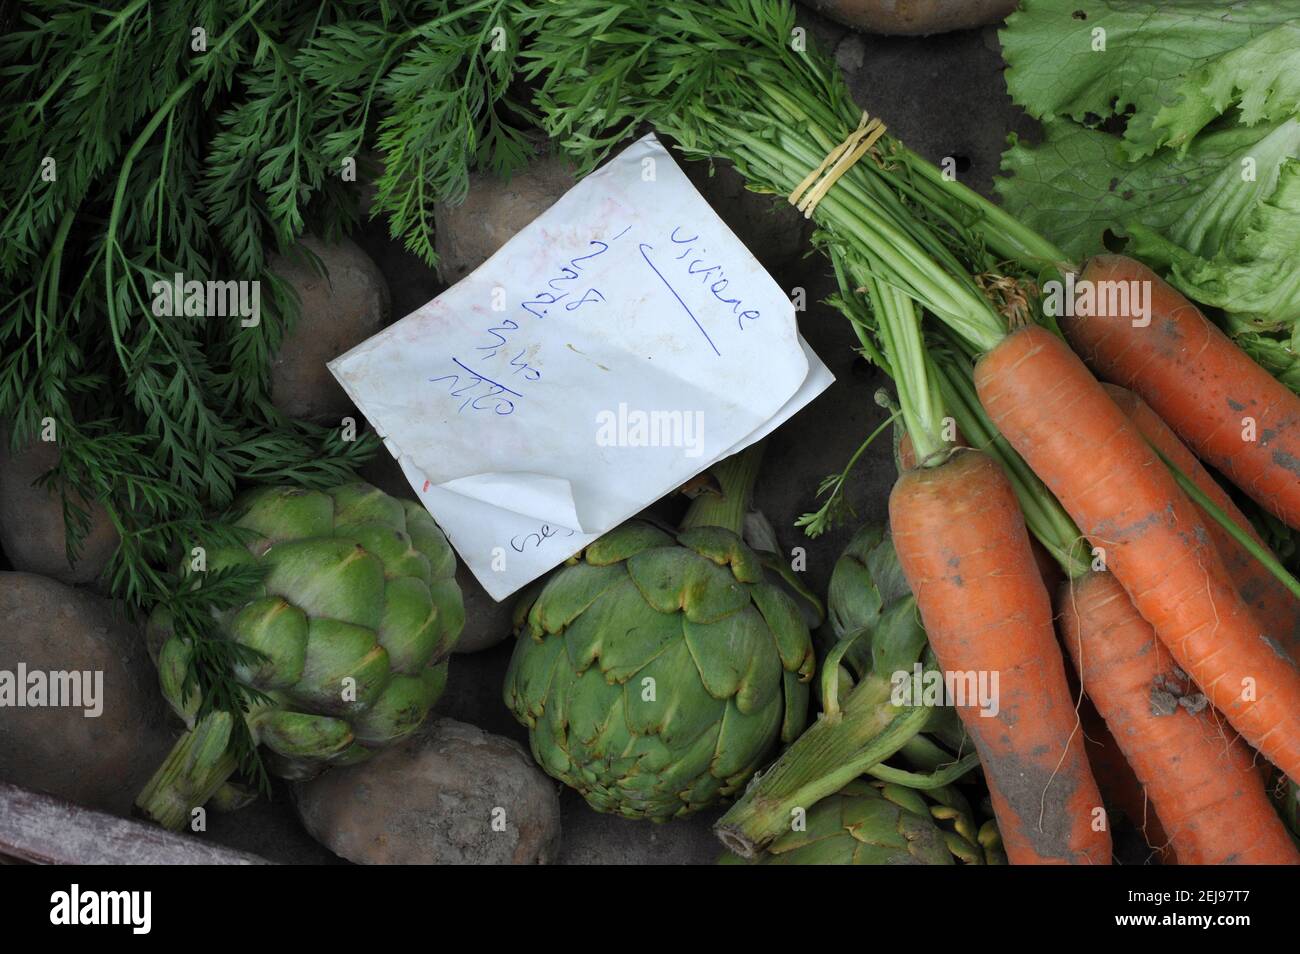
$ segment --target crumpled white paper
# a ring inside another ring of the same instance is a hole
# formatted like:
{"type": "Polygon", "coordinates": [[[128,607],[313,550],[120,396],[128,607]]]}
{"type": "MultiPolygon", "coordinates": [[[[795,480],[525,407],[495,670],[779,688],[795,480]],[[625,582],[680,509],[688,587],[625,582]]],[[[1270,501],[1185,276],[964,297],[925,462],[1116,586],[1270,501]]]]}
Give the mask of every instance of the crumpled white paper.
{"type": "Polygon", "coordinates": [[[833,377],[797,333],[793,304],[713,211],[652,134],[583,180],[470,275],[426,305],[329,363],[329,368],[380,435],[423,502],[489,595],[501,600],[716,461],[763,437],[831,384],[833,377]]]}

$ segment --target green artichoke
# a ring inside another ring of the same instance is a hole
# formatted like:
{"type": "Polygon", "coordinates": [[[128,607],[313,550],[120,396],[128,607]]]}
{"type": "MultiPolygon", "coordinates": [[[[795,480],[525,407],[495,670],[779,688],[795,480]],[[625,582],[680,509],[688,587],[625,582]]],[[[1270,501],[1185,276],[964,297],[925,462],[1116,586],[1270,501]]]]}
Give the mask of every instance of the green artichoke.
{"type": "Polygon", "coordinates": [[[866,774],[890,785],[899,793],[904,788],[925,789],[924,799],[912,792],[914,812],[952,823],[952,831],[942,831],[950,852],[967,862],[982,862],[986,857],[976,816],[964,794],[953,784],[979,765],[951,708],[905,705],[895,692],[899,673],[910,680],[916,665],[933,668],[935,663],[911,593],[904,579],[891,541],[882,528],[865,527],[855,535],[833,570],[827,603],[827,622],[817,636],[824,653],[820,682],[822,716],[756,781],[714,827],[722,842],[742,857],[755,857],[790,834],[791,820],[804,812],[810,820],[816,807],[866,774]]]}
{"type": "MultiPolygon", "coordinates": [[[[777,838],[751,863],[781,865],[950,865],[956,863],[944,833],[934,822],[926,805],[916,792],[897,785],[875,785],[859,780],[850,783],[838,792],[820,801],[808,811],[802,829],[788,831],[777,838]]],[[[739,856],[729,853],[722,858],[723,863],[744,863],[739,856]]]]}
{"type": "Polygon", "coordinates": [[[644,522],[632,521],[605,535],[553,575],[533,598],[523,600],[516,614],[519,636],[505,681],[504,701],[529,731],[533,756],[548,773],[580,792],[599,811],[660,820],[690,814],[736,792],[763,763],[778,739],[789,742],[803,729],[815,660],[810,634],[793,599],[765,578],[759,559],[729,526],[738,528],[757,457],[742,462],[753,469],[733,485],[726,467],[716,469],[725,502],[696,500],[682,530],[673,535],[644,522]]]}
{"type": "MultiPolygon", "coordinates": [[[[454,578],[456,559],[442,531],[420,505],[393,498],[368,485],[356,482],[320,492],[288,487],[262,487],[240,500],[234,525],[250,535],[246,548],[221,548],[207,555],[208,570],[253,563],[265,571],[253,599],[222,614],[218,624],[221,635],[257,652],[235,670],[237,680],[261,695],[247,716],[248,727],[273,773],[291,779],[308,779],[330,766],[358,763],[417,728],[445,687],[448,656],[465,621],[461,594],[454,578]]],[[[163,695],[190,728],[140,796],[137,804],[164,826],[178,828],[192,808],[215,795],[235,767],[229,744],[234,717],[218,710],[196,720],[202,700],[183,686],[192,646],[173,632],[171,615],[162,608],[152,615],[146,632],[158,665],[163,695]]]]}

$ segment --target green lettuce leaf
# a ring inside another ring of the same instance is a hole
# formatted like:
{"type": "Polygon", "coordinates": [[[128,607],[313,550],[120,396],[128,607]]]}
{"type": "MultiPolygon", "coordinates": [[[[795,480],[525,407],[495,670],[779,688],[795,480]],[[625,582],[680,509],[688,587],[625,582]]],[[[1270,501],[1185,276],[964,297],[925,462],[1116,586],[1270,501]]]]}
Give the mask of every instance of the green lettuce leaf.
{"type": "Polygon", "coordinates": [[[1300,101],[1300,1],[1235,4],[1189,0],[1172,5],[1140,0],[1025,0],[1001,34],[1012,98],[1044,122],[1044,141],[1034,146],[1013,139],[1003,158],[1004,177],[995,184],[1006,206],[1028,225],[1042,232],[1077,260],[1104,249],[1109,234],[1126,240],[1125,251],[1149,263],[1185,294],[1205,307],[1254,359],[1300,393],[1300,101]],[[1123,125],[1115,134],[1100,127],[1123,125]]]}
{"type": "Polygon", "coordinates": [[[1176,3],[1156,3],[1149,0],[1023,0],[1019,11],[1009,17],[1000,37],[1007,65],[1006,82],[1013,99],[1038,119],[1065,116],[1081,123],[1095,123],[1113,116],[1128,116],[1122,146],[1128,158],[1141,158],[1168,144],[1185,147],[1193,135],[1218,116],[1240,103],[1244,123],[1281,119],[1291,114],[1300,85],[1300,47],[1296,33],[1300,15],[1295,0],[1253,0],[1249,3],[1226,3],[1221,0],[1180,0],[1176,3]]]}

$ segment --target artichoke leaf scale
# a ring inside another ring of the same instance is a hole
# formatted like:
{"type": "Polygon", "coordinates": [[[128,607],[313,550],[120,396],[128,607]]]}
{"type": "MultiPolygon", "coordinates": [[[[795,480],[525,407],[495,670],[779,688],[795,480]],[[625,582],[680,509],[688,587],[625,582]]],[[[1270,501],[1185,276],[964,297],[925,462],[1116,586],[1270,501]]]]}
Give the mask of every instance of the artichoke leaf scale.
{"type": "Polygon", "coordinates": [[[784,713],[780,733],[781,740],[786,743],[791,743],[802,733],[807,722],[807,716],[811,691],[810,681],[793,672],[787,670],[783,674],[784,713]]]}
{"type": "Polygon", "coordinates": [[[524,653],[517,650],[512,655],[506,676],[504,697],[507,705],[529,728],[550,708],[562,708],[558,701],[564,696],[555,682],[572,678],[572,670],[564,663],[566,648],[564,640],[550,637],[539,644],[530,642],[530,652],[524,653]],[[549,707],[548,700],[553,700],[549,707]]]}
{"type": "Polygon", "coordinates": [[[622,564],[600,567],[579,562],[550,577],[529,613],[529,627],[535,639],[545,633],[560,634],[603,593],[626,578],[627,574],[622,564]]]}
{"type": "Polygon", "coordinates": [[[366,523],[377,523],[396,528],[404,528],[407,521],[407,511],[401,501],[368,484],[355,482],[340,485],[324,492],[333,499],[333,532],[337,534],[366,523]]]}
{"type": "Polygon", "coordinates": [[[735,579],[743,583],[755,583],[763,580],[763,566],[756,553],[735,534],[721,527],[701,526],[680,532],[677,538],[680,544],[716,564],[730,568],[735,579]]]}
{"type": "Polygon", "coordinates": [[[281,541],[331,537],[334,530],[334,503],[327,493],[292,487],[268,486],[252,491],[240,499],[242,514],[235,522],[236,526],[253,531],[260,538],[250,546],[254,553],[262,554],[281,541]]]}
{"type": "Polygon", "coordinates": [[[623,687],[608,682],[600,671],[593,667],[575,675],[567,693],[568,703],[564,721],[571,748],[582,748],[588,757],[600,759],[611,753],[621,753],[626,745],[626,728],[617,717],[622,709],[623,687]]]}
{"type": "Polygon", "coordinates": [[[453,580],[456,572],[456,559],[454,551],[439,527],[423,506],[413,501],[403,500],[402,504],[405,517],[405,530],[416,550],[425,556],[429,564],[430,580],[453,580]]]}
{"type": "Polygon", "coordinates": [[[771,649],[772,638],[760,614],[750,605],[740,611],[711,623],[683,622],[685,643],[694,661],[700,680],[708,692],[716,699],[734,699],[742,712],[752,711],[780,693],[782,661],[771,649]]]}
{"type": "Polygon", "coordinates": [[[428,588],[437,613],[436,642],[433,654],[433,659],[442,659],[452,652],[459,638],[465,623],[465,612],[463,596],[454,575],[444,578],[436,578],[428,588]]]}
{"type": "MultiPolygon", "coordinates": [[[[701,680],[697,665],[684,639],[679,639],[653,659],[629,684],[624,697],[623,719],[633,733],[646,736],[663,736],[670,745],[686,745],[710,728],[714,729],[726,700],[713,695],[701,680]]],[[[680,631],[681,617],[673,617],[680,631]]]]}
{"type": "Polygon", "coordinates": [[[358,742],[369,747],[384,746],[403,738],[418,728],[445,687],[449,666],[445,661],[438,665],[425,667],[418,675],[393,674],[380,696],[366,712],[352,718],[352,727],[358,742]]]}
{"type": "Polygon", "coordinates": [[[330,539],[311,539],[278,544],[266,553],[263,561],[271,567],[264,582],[268,594],[281,596],[313,618],[328,618],[375,630],[381,623],[384,598],[384,576],[382,567],[376,558],[353,543],[330,539]]]}
{"type": "Polygon", "coordinates": [[[378,643],[374,631],[333,619],[317,618],[309,620],[307,650],[302,677],[289,692],[292,698],[313,712],[339,716],[363,712],[370,708],[382,692],[389,677],[388,653],[378,643]]]}
{"type": "Polygon", "coordinates": [[[597,662],[607,680],[621,684],[628,681],[681,637],[680,614],[661,613],[648,608],[633,581],[625,575],[621,582],[605,591],[565,632],[570,662],[578,672],[597,662]]]}
{"type": "Polygon", "coordinates": [[[621,563],[643,550],[655,547],[671,546],[674,540],[671,536],[653,525],[642,521],[630,521],[593,541],[583,553],[583,559],[591,565],[604,566],[621,563]]]}
{"type": "Polygon", "coordinates": [[[390,664],[394,672],[410,675],[418,674],[429,662],[439,641],[437,610],[429,588],[421,579],[414,577],[401,577],[387,581],[384,591],[384,607],[380,625],[377,631],[378,642],[387,651],[390,664]]]}
{"type": "Polygon", "coordinates": [[[235,675],[241,681],[260,690],[282,689],[293,685],[301,677],[305,663],[308,623],[302,610],[278,596],[258,598],[246,604],[233,615],[227,627],[228,635],[240,644],[264,654],[266,658],[249,664],[235,664],[235,675]]]}
{"type": "Polygon", "coordinates": [[[754,603],[771,633],[782,664],[785,669],[796,672],[805,680],[811,680],[816,668],[815,654],[808,638],[806,625],[793,599],[777,586],[764,581],[752,585],[750,592],[754,603]]]}
{"type": "Polygon", "coordinates": [[[352,744],[354,736],[348,722],[342,719],[285,710],[270,710],[259,716],[254,722],[259,743],[287,758],[328,759],[340,753],[352,744]]]}
{"type": "Polygon", "coordinates": [[[733,704],[728,705],[722,716],[716,756],[710,769],[713,774],[722,777],[747,775],[757,768],[759,760],[768,752],[778,736],[783,716],[783,706],[779,697],[770,704],[749,713],[742,712],[733,704]]]}
{"type": "Polygon", "coordinates": [[[746,587],[737,581],[730,570],[680,546],[645,549],[629,559],[626,564],[628,572],[651,607],[665,613],[681,611],[691,620],[699,622],[714,621],[740,609],[750,601],[746,587]]]}
{"type": "Polygon", "coordinates": [[[386,578],[413,577],[427,583],[431,580],[429,559],[415,548],[409,535],[402,528],[375,522],[366,522],[335,532],[334,538],[355,544],[379,560],[386,578]]]}

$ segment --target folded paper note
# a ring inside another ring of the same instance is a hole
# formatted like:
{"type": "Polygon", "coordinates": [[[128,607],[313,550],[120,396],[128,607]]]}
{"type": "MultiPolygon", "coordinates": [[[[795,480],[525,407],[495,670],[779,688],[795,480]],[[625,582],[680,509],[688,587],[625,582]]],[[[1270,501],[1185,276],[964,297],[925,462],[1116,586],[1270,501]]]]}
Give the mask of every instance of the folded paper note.
{"type": "Polygon", "coordinates": [[[643,138],[582,181],[466,278],[411,314],[329,363],[329,368],[379,434],[425,505],[487,592],[500,601],[714,462],[761,438],[827,388],[833,377],[798,335],[792,302],[703,199],[653,135],[643,138]]]}

